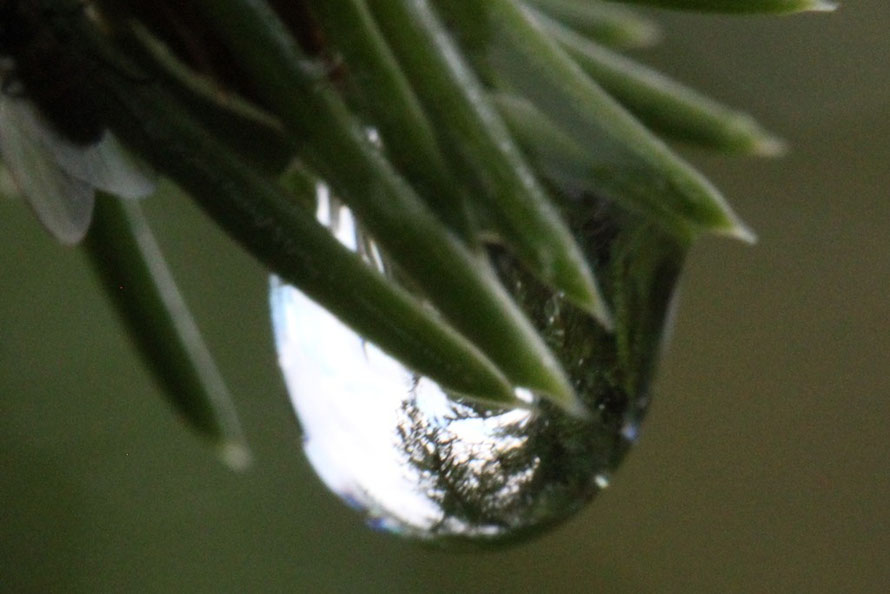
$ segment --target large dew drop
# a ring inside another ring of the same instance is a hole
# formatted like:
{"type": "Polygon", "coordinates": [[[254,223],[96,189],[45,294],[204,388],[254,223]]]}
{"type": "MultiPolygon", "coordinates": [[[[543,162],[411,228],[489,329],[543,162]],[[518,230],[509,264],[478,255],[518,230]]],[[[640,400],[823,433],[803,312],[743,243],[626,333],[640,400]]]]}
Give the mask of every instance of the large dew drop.
{"type": "MultiPolygon", "coordinates": [[[[504,250],[492,249],[491,256],[503,282],[529,315],[568,371],[576,390],[592,413],[587,421],[570,417],[531,394],[524,395],[533,406],[528,409],[500,410],[450,398],[432,381],[414,374],[356,334],[294,288],[272,279],[271,304],[278,353],[292,401],[303,429],[305,454],[326,485],[353,507],[361,511],[372,526],[409,537],[444,544],[472,541],[510,541],[539,532],[573,514],[609,483],[611,475],[635,440],[648,403],[648,386],[658,355],[673,289],[685,251],[684,244],[635,217],[621,213],[587,197],[565,204],[566,214],[601,281],[616,318],[616,331],[607,334],[595,321],[529,276],[504,250]]],[[[318,214],[344,244],[379,262],[372,245],[362,240],[348,210],[335,206],[320,192],[318,214]]]]}

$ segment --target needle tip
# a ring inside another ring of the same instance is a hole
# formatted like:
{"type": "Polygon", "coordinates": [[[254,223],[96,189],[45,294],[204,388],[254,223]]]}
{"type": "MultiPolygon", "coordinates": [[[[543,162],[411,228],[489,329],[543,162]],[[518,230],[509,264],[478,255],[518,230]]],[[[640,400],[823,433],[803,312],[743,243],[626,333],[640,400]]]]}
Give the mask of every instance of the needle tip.
{"type": "Polygon", "coordinates": [[[787,153],[788,146],[784,141],[776,137],[769,136],[759,139],[753,146],[752,154],[763,157],[780,157],[787,153]]]}
{"type": "Polygon", "coordinates": [[[244,443],[229,441],[221,444],[218,448],[218,454],[221,460],[231,469],[237,472],[245,471],[252,463],[252,455],[249,449],[244,443]]]}
{"type": "Polygon", "coordinates": [[[720,234],[726,235],[725,236],[740,240],[745,243],[754,245],[757,241],[757,236],[751,229],[742,223],[740,222],[720,234]]]}
{"type": "Polygon", "coordinates": [[[807,9],[814,12],[833,12],[838,8],[838,4],[829,0],[814,0],[813,4],[807,9]]]}

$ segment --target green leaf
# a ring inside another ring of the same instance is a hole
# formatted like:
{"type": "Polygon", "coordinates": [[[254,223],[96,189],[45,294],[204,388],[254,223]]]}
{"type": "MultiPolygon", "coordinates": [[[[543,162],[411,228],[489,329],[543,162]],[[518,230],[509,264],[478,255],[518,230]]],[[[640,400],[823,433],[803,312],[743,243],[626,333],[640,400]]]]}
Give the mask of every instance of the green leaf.
{"type": "Polygon", "coordinates": [[[225,384],[178,289],[137,202],[100,194],[95,205],[92,225],[84,243],[87,253],[103,287],[127,328],[131,337],[171,403],[190,426],[212,443],[225,463],[238,471],[250,463],[251,455],[242,433],[235,408],[225,384]]]}
{"type": "Polygon", "coordinates": [[[138,88],[110,89],[128,101],[112,121],[121,137],[189,192],[199,205],[222,227],[258,259],[333,312],[354,329],[411,368],[438,381],[448,389],[489,402],[512,403],[515,398],[511,387],[493,365],[474,347],[430,313],[412,297],[361,262],[357,256],[339,244],[296,199],[279,189],[275,184],[257,175],[249,166],[234,158],[206,129],[196,125],[175,102],[144,85],[138,88]],[[164,141],[171,137],[178,139],[174,146],[164,141]]]}
{"type": "Polygon", "coordinates": [[[441,314],[492,359],[512,382],[546,395],[569,409],[577,409],[576,397],[562,369],[533,327],[487,268],[442,226],[371,143],[340,100],[313,73],[281,23],[267,6],[241,0],[201,0],[198,4],[204,9],[290,133],[302,140],[307,150],[302,154],[308,165],[326,180],[338,196],[345,201],[398,267],[410,277],[441,314]]]}
{"type": "Polygon", "coordinates": [[[728,108],[632,60],[588,40],[540,13],[532,12],[533,16],[565,50],[575,62],[608,92],[651,129],[676,139],[727,152],[748,153],[773,157],[784,152],[784,143],[767,132],[751,117],[728,108]]]}
{"type": "MultiPolygon", "coordinates": [[[[602,175],[595,157],[573,138],[557,126],[528,101],[520,97],[498,92],[493,98],[515,137],[538,175],[555,185],[566,195],[575,196],[587,193],[599,195],[609,192],[609,185],[602,181],[602,175]]],[[[688,223],[672,204],[663,200],[660,195],[643,192],[638,193],[622,192],[617,202],[627,210],[640,213],[652,219],[654,223],[672,232],[683,228],[688,223]]]]}
{"type": "Polygon", "coordinates": [[[492,213],[491,220],[496,232],[514,249],[520,258],[537,275],[608,326],[611,322],[607,308],[583,255],[554,207],[527,167],[495,109],[489,104],[479,83],[429,6],[426,1],[384,0],[373,3],[376,18],[436,127],[446,152],[452,159],[456,170],[472,181],[479,198],[492,213]]]}
{"type": "Polygon", "coordinates": [[[707,230],[750,241],[754,236],[739,220],[717,190],[700,174],[678,157],[585,74],[546,33],[531,15],[509,0],[489,0],[483,3],[464,0],[437,3],[459,34],[463,46],[491,87],[524,97],[590,153],[597,186],[603,195],[619,202],[636,203],[657,200],[665,202],[678,219],[686,220],[685,228],[675,229],[681,233],[707,230]]]}
{"type": "Polygon", "coordinates": [[[782,14],[809,11],[825,12],[835,10],[838,5],[829,0],[612,0],[626,3],[647,5],[670,9],[698,11],[705,12],[740,13],[771,13],[782,14]]]}
{"type": "Polygon", "coordinates": [[[660,32],[656,24],[619,5],[595,1],[573,0],[526,0],[525,4],[535,8],[580,34],[586,36],[610,47],[623,48],[648,46],[659,40],[660,32]]]}
{"type": "MultiPolygon", "coordinates": [[[[362,263],[359,258],[335,241],[326,229],[317,224],[300,203],[305,201],[285,195],[238,163],[214,152],[215,147],[205,142],[193,146],[201,151],[170,156],[183,164],[164,162],[165,170],[182,184],[213,218],[264,263],[326,307],[368,339],[419,373],[429,376],[450,390],[488,402],[513,403],[514,396],[510,386],[490,362],[460,336],[431,314],[408,294],[362,263]]],[[[189,138],[180,127],[179,138],[195,142],[203,130],[189,138]]]]}
{"type": "Polygon", "coordinates": [[[313,4],[312,8],[333,47],[341,56],[347,67],[346,77],[348,98],[368,117],[368,123],[378,131],[383,141],[384,150],[401,174],[405,176],[419,195],[449,227],[472,244],[475,236],[468,215],[464,188],[455,179],[438,147],[433,129],[416,96],[363,0],[329,0],[313,4]]]}

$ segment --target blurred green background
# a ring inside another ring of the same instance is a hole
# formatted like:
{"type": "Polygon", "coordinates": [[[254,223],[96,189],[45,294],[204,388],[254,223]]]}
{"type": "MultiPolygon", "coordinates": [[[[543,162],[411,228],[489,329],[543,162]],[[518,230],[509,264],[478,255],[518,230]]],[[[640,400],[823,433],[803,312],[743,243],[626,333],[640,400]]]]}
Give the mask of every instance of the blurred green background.
{"type": "Polygon", "coordinates": [[[364,528],[362,521],[322,487],[300,454],[298,430],[277,371],[267,312],[266,274],[181,199],[153,198],[146,205],[175,271],[237,400],[257,463],[242,476],[228,471],[178,423],[141,366],[78,250],[59,248],[20,203],[0,200],[0,375],[0,592],[593,592],[835,592],[885,592],[890,580],[890,221],[890,5],[884,0],[850,0],[834,15],[729,18],[658,13],[667,37],[658,48],[637,53],[643,60],[735,106],[746,107],[793,146],[782,160],[727,159],[686,152],[724,191],[761,238],[756,248],[708,237],[695,247],[683,280],[679,315],[641,441],[607,490],[584,513],[536,542],[501,551],[454,554],[425,549],[364,528]]]}

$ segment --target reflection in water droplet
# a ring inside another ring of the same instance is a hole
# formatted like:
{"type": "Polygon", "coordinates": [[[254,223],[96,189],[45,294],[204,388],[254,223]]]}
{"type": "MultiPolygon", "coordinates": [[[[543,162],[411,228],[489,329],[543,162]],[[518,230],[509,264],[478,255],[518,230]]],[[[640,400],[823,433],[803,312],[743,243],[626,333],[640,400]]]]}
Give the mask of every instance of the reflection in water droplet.
{"type": "MultiPolygon", "coordinates": [[[[372,527],[434,542],[513,540],[539,531],[571,515],[608,484],[612,473],[637,437],[637,429],[646,408],[649,379],[658,354],[665,313],[686,248],[649,225],[590,200],[567,205],[577,236],[602,282],[618,321],[615,333],[607,334],[595,321],[525,273],[506,251],[492,248],[491,257],[504,283],[528,314],[566,368],[580,396],[593,414],[586,420],[570,417],[530,393],[521,395],[536,407],[504,411],[450,398],[431,380],[414,374],[356,334],[294,288],[272,278],[271,307],[280,362],[303,431],[305,454],[326,485],[353,507],[363,511],[372,527]]],[[[348,210],[338,207],[323,190],[319,195],[318,216],[346,246],[363,253],[374,247],[358,233],[348,210]]],[[[375,263],[379,255],[365,257],[375,263]]]]}
{"type": "Polygon", "coordinates": [[[621,436],[629,442],[633,443],[638,439],[639,435],[639,427],[638,423],[633,421],[629,421],[624,424],[621,429],[621,436]]]}

